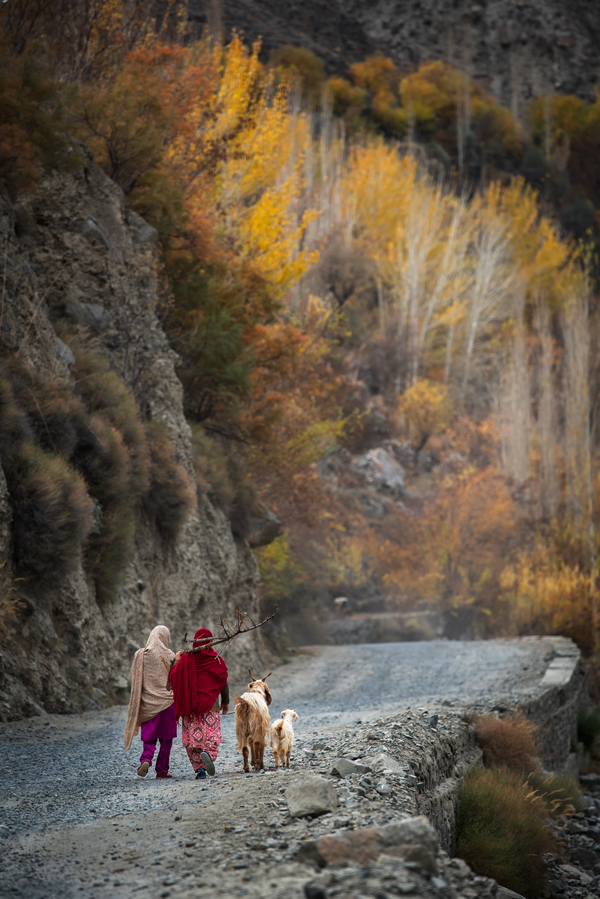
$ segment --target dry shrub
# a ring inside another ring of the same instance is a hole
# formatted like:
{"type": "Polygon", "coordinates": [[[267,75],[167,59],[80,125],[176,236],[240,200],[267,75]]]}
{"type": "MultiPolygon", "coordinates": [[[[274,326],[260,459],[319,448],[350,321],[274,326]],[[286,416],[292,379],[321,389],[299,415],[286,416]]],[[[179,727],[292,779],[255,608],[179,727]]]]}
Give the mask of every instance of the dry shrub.
{"type": "Polygon", "coordinates": [[[554,839],[545,821],[548,814],[546,803],[524,783],[519,773],[506,769],[472,769],[460,791],[458,814],[458,833],[456,854],[467,862],[477,874],[495,879],[503,886],[531,899],[538,896],[544,884],[544,853],[554,850],[554,839]]]}
{"type": "Polygon", "coordinates": [[[15,623],[19,616],[19,611],[24,605],[17,595],[13,580],[6,574],[5,570],[8,560],[4,560],[0,565],[0,635],[4,635],[10,627],[15,623]]]}
{"type": "Polygon", "coordinates": [[[7,363],[5,370],[10,380],[15,403],[26,417],[30,434],[36,443],[49,452],[53,452],[69,460],[75,455],[79,443],[88,439],[88,415],[85,408],[79,399],[73,395],[70,385],[66,382],[45,380],[40,374],[29,368],[20,360],[14,358],[7,363]]]}
{"type": "Polygon", "coordinates": [[[477,739],[483,750],[484,764],[489,767],[494,766],[504,766],[521,771],[534,771],[537,767],[538,748],[536,738],[536,727],[523,715],[518,713],[505,718],[498,718],[493,715],[480,716],[475,723],[477,739]]]}
{"type": "Polygon", "coordinates": [[[150,463],[144,428],[140,420],[133,395],[116,372],[110,370],[107,360],[102,357],[76,350],[77,361],[72,370],[76,378],[75,391],[84,403],[90,414],[99,415],[122,435],[124,444],[128,452],[130,469],[129,484],[131,492],[136,495],[136,501],[140,500],[143,493],[148,488],[150,463]]]}
{"type": "Polygon", "coordinates": [[[39,585],[55,584],[75,567],[81,558],[81,553],[92,527],[92,503],[83,480],[61,457],[50,455],[32,443],[23,443],[16,449],[5,471],[13,514],[13,539],[15,568],[18,574],[39,585]]]}
{"type": "Polygon", "coordinates": [[[94,439],[89,444],[86,451],[79,452],[77,463],[88,485],[89,491],[94,501],[95,526],[90,538],[86,556],[87,568],[96,581],[97,597],[100,604],[112,600],[132,554],[135,534],[137,494],[130,487],[130,458],[121,433],[98,416],[93,416],[89,423],[94,439]]]}
{"type": "Polygon", "coordinates": [[[146,426],[150,453],[150,485],[143,497],[143,507],[151,522],[167,545],[175,543],[184,525],[195,506],[196,499],[185,470],[177,460],[173,444],[164,425],[154,422],[146,426]]]}

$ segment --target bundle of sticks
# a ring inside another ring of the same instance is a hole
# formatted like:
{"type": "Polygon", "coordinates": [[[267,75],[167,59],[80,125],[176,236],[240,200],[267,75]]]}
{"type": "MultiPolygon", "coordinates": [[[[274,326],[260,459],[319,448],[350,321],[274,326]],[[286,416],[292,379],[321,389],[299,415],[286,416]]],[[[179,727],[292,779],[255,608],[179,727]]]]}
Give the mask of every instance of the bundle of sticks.
{"type": "Polygon", "coordinates": [[[187,631],[184,636],[183,642],[187,644],[197,642],[199,645],[190,649],[186,649],[185,652],[195,652],[222,644],[225,650],[237,635],[248,633],[262,626],[273,619],[278,611],[277,605],[273,613],[257,623],[245,612],[236,609],[236,620],[232,622],[230,619],[220,619],[220,626],[222,633],[214,637],[201,639],[197,641],[187,639],[187,631]],[[248,621],[252,623],[249,626],[248,621]]]}

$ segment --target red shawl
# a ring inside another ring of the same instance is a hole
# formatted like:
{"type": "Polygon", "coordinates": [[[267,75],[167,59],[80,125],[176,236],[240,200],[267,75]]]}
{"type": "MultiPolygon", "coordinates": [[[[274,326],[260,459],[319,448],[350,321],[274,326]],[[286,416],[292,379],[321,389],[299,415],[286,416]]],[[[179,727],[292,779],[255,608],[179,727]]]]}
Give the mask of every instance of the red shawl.
{"type": "MultiPolygon", "coordinates": [[[[186,652],[171,669],[170,680],[174,696],[175,712],[176,717],[189,716],[192,710],[201,715],[210,710],[227,683],[228,670],[224,660],[211,648],[194,652],[186,652]]],[[[202,628],[195,633],[193,647],[201,645],[203,640],[213,638],[210,629],[202,628]]]]}

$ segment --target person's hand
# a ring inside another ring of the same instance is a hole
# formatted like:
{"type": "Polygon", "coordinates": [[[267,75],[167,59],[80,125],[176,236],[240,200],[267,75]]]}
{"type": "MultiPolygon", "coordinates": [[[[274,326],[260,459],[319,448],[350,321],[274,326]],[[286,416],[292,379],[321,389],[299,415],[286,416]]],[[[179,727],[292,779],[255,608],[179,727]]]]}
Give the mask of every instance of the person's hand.
{"type": "Polygon", "coordinates": [[[183,650],[179,650],[176,654],[175,659],[176,662],[179,661],[184,652],[183,650]]]}
{"type": "Polygon", "coordinates": [[[221,711],[222,715],[224,715],[228,714],[229,708],[229,704],[225,705],[223,705],[221,711]]]}

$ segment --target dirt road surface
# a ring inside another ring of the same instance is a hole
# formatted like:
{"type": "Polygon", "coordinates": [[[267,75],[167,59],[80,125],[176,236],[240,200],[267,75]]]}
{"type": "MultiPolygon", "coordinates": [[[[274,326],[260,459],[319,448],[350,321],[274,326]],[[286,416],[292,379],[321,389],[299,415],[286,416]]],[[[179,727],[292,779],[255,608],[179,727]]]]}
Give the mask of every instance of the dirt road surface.
{"type": "MultiPolygon", "coordinates": [[[[137,739],[129,753],[123,751],[124,706],[76,716],[45,716],[0,726],[0,895],[30,899],[130,897],[139,894],[145,899],[202,896],[302,896],[293,867],[294,848],[301,839],[325,826],[324,820],[299,822],[286,817],[285,786],[301,773],[327,773],[326,748],[333,757],[375,721],[399,713],[412,723],[427,710],[438,709],[450,728],[465,706],[491,706],[501,698],[517,699],[538,686],[549,661],[548,644],[536,638],[483,642],[435,642],[308,648],[274,672],[269,682],[273,695],[272,718],[289,706],[299,712],[291,771],[274,772],[271,752],[266,773],[244,776],[235,746],[233,715],[222,718],[224,743],[217,762],[217,777],[197,782],[179,740],[173,744],[170,781],[155,780],[153,769],[145,780],[136,776],[140,746],[137,739]],[[264,881],[279,871],[273,887],[264,881]],[[279,875],[285,869],[288,877],[287,887],[279,875]]],[[[367,824],[389,815],[376,796],[363,817],[367,824]]],[[[246,687],[237,683],[231,695],[246,687]]]]}

